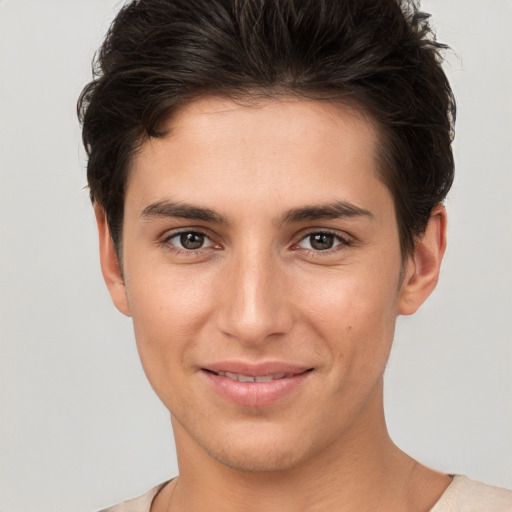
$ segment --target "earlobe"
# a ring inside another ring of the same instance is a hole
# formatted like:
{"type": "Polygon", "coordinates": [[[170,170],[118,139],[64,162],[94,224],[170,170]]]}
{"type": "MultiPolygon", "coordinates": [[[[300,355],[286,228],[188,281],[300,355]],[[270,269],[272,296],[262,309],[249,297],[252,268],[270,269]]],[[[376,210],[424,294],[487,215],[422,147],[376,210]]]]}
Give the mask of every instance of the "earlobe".
{"type": "Polygon", "coordinates": [[[101,269],[106,284],[114,304],[119,311],[127,316],[131,316],[124,280],[119,263],[118,258],[110,232],[104,210],[97,203],[94,207],[99,237],[99,245],[101,269]]]}
{"type": "Polygon", "coordinates": [[[416,241],[413,254],[409,256],[406,266],[404,278],[401,287],[399,301],[399,314],[408,315],[415,313],[432,292],[437,284],[442,260],[446,247],[446,231],[447,219],[445,207],[438,204],[433,210],[424,233],[416,241]]]}

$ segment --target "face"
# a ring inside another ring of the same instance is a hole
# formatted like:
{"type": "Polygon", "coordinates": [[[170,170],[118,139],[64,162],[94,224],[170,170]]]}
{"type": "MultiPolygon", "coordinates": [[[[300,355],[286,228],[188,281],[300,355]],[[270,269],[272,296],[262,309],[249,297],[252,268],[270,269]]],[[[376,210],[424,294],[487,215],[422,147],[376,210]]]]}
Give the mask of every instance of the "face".
{"type": "Polygon", "coordinates": [[[118,309],[132,316],[141,360],[152,386],[172,414],[177,446],[188,443],[201,453],[231,467],[247,470],[273,470],[293,467],[362,433],[371,420],[382,414],[382,376],[392,341],[396,316],[404,306],[412,261],[405,261],[405,280],[392,195],[379,179],[375,162],[376,133],[370,121],[347,107],[311,101],[265,101],[245,106],[223,98],[205,98],[189,104],[169,121],[169,135],[146,142],[134,160],[127,185],[123,237],[123,285],[109,285],[118,309]]]}

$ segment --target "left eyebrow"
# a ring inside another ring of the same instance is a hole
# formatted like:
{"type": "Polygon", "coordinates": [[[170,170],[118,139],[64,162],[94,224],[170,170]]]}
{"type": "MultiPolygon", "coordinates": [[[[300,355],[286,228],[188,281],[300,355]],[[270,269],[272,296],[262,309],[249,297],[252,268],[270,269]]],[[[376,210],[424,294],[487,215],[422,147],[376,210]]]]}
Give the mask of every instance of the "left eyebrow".
{"type": "Polygon", "coordinates": [[[291,209],[282,216],[277,222],[278,226],[284,223],[289,223],[312,220],[335,219],[342,218],[367,217],[371,219],[375,218],[372,212],[345,201],[338,201],[336,202],[319,205],[313,205],[291,209]]]}

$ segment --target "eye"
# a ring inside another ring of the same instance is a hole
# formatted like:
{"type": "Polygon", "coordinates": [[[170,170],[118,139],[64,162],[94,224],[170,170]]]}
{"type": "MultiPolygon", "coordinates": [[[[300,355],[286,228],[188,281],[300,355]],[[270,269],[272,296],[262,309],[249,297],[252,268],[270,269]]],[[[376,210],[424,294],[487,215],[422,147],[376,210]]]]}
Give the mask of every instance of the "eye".
{"type": "Polygon", "coordinates": [[[325,251],[331,249],[335,247],[343,244],[348,245],[348,242],[340,237],[334,234],[326,232],[320,232],[318,233],[312,233],[308,235],[301,240],[298,245],[301,248],[309,250],[320,251],[325,251]]]}
{"type": "Polygon", "coordinates": [[[209,247],[211,247],[215,244],[204,234],[199,232],[193,231],[182,232],[176,233],[171,236],[167,238],[166,242],[177,248],[181,250],[192,251],[209,247]]]}

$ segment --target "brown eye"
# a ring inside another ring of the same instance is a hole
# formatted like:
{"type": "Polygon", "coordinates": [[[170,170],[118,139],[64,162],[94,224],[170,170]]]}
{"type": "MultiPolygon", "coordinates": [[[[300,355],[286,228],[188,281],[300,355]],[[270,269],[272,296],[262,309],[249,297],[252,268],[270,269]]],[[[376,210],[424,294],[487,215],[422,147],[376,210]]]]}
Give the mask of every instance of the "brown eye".
{"type": "Polygon", "coordinates": [[[309,236],[310,242],[310,247],[316,250],[326,250],[331,249],[334,245],[335,239],[334,235],[326,233],[320,233],[314,234],[309,236]]]}
{"type": "Polygon", "coordinates": [[[350,243],[339,236],[332,233],[326,232],[320,232],[316,233],[312,233],[303,238],[298,245],[303,249],[315,251],[326,251],[334,248],[340,245],[350,245],[350,243]]]}
{"type": "Polygon", "coordinates": [[[191,250],[195,250],[201,248],[204,244],[205,239],[205,235],[195,232],[188,232],[186,233],[181,233],[179,236],[179,240],[180,244],[184,249],[191,250]]]}
{"type": "Polygon", "coordinates": [[[168,236],[165,240],[165,244],[180,251],[197,251],[203,249],[211,248],[215,246],[214,242],[206,235],[197,231],[182,231],[168,236]]]}

